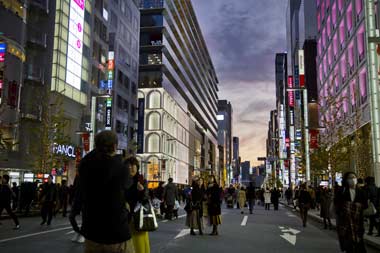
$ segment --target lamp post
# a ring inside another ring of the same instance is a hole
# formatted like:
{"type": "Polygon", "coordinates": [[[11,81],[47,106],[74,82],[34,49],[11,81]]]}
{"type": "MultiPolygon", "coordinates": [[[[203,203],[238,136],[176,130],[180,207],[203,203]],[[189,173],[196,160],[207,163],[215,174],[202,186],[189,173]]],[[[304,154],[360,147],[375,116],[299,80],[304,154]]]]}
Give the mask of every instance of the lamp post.
{"type": "Polygon", "coordinates": [[[287,92],[302,91],[303,93],[303,97],[304,117],[304,127],[305,139],[304,137],[305,144],[305,148],[306,174],[306,181],[309,186],[311,180],[310,177],[310,156],[309,137],[309,129],[308,104],[307,89],[305,88],[289,88],[288,87],[287,92]]]}

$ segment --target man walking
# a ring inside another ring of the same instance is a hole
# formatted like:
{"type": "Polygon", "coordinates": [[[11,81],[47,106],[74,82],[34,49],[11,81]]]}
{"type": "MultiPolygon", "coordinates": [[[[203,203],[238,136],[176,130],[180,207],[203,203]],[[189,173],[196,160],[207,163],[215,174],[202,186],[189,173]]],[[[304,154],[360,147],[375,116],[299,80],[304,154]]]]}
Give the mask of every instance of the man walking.
{"type": "Polygon", "coordinates": [[[20,227],[19,222],[17,217],[14,213],[11,208],[11,200],[14,195],[9,185],[9,175],[4,175],[2,179],[2,183],[0,186],[0,217],[4,209],[5,209],[10,217],[12,218],[15,224],[15,228],[13,229],[19,229],[20,227]]]}
{"type": "Polygon", "coordinates": [[[69,187],[67,186],[67,182],[66,180],[62,180],[62,185],[60,191],[60,197],[59,195],[60,201],[60,206],[62,209],[62,213],[63,217],[66,217],[67,213],[67,209],[69,196],[69,187]]]}
{"type": "Polygon", "coordinates": [[[255,203],[256,195],[255,188],[252,182],[251,181],[247,189],[247,196],[249,208],[250,214],[254,213],[253,212],[253,208],[255,203]]]}
{"type": "Polygon", "coordinates": [[[178,190],[174,183],[173,182],[173,178],[169,178],[168,183],[165,187],[164,192],[164,199],[166,206],[166,213],[165,218],[169,220],[172,220],[173,210],[175,203],[176,200],[178,200],[178,190]]]}
{"type": "Polygon", "coordinates": [[[19,201],[20,192],[19,187],[18,187],[16,182],[13,182],[12,185],[12,190],[13,194],[12,199],[12,210],[15,211],[17,210],[19,201]]]}
{"type": "Polygon", "coordinates": [[[40,198],[41,204],[42,206],[41,211],[42,221],[40,225],[43,225],[47,222],[48,227],[51,223],[54,212],[54,210],[57,200],[57,188],[55,184],[53,182],[53,177],[49,174],[48,181],[48,182],[43,184],[41,193],[40,198]]]}
{"type": "Polygon", "coordinates": [[[95,140],[95,149],[85,156],[81,161],[79,167],[79,188],[82,204],[82,224],[81,231],[86,239],[84,253],[133,253],[134,249],[129,228],[128,215],[125,196],[127,190],[131,184],[129,174],[129,166],[125,164],[121,155],[116,155],[118,140],[116,134],[111,131],[103,131],[96,135],[95,140]]]}

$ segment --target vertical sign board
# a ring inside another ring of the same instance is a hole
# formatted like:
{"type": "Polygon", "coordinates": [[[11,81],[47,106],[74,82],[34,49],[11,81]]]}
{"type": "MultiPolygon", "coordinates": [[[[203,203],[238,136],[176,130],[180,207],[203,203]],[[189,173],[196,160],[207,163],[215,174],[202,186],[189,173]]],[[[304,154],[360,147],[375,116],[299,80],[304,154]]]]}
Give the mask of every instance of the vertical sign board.
{"type": "Polygon", "coordinates": [[[107,130],[111,130],[112,128],[112,98],[107,98],[106,103],[106,116],[105,129],[107,130]]]}
{"type": "Polygon", "coordinates": [[[108,54],[107,75],[108,80],[107,83],[107,90],[109,90],[109,94],[112,89],[113,89],[113,85],[114,69],[115,67],[114,52],[112,51],[111,50],[108,54]]]}
{"type": "MultiPolygon", "coordinates": [[[[294,87],[299,88],[299,67],[300,66],[296,65],[294,67],[294,87]]],[[[301,99],[300,94],[299,90],[295,91],[295,98],[297,101],[297,102],[301,99]]]]}
{"type": "Polygon", "coordinates": [[[0,42],[0,63],[4,62],[5,61],[6,47],[6,43],[2,42],[0,42]]]}
{"type": "Polygon", "coordinates": [[[138,101],[138,120],[137,139],[137,143],[138,147],[137,152],[138,154],[142,154],[144,151],[144,112],[145,102],[145,98],[139,98],[138,101]]]}
{"type": "Polygon", "coordinates": [[[304,88],[305,86],[305,73],[304,56],[304,50],[300,50],[298,51],[298,55],[299,73],[299,84],[301,88],[304,88]]]}
{"type": "Polygon", "coordinates": [[[66,83],[70,85],[79,90],[81,89],[81,80],[83,48],[83,32],[84,22],[85,4],[85,0],[71,0],[70,3],[69,26],[68,43],[67,55],[66,78],[66,83]]]}
{"type": "MultiPolygon", "coordinates": [[[[294,91],[288,91],[288,97],[289,107],[294,107],[294,91]]],[[[294,87],[293,84],[293,76],[289,76],[288,79],[288,88],[292,88],[294,87]]]]}
{"type": "Polygon", "coordinates": [[[4,65],[6,49],[6,43],[0,42],[0,103],[1,105],[2,96],[2,92],[4,84],[4,65]]]}

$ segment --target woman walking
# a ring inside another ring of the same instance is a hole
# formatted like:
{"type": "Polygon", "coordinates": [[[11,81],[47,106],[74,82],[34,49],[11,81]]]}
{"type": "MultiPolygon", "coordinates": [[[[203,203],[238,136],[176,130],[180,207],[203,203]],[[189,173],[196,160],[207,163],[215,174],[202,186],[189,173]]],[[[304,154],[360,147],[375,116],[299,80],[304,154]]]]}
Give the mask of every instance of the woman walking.
{"type": "Polygon", "coordinates": [[[150,253],[150,247],[149,236],[148,232],[142,231],[136,231],[134,224],[133,217],[134,211],[138,203],[142,204],[149,199],[148,189],[144,181],[143,177],[139,173],[139,164],[138,160],[134,157],[130,157],[125,161],[129,167],[130,176],[132,177],[133,183],[129,188],[126,194],[126,199],[131,215],[132,215],[130,229],[131,227],[131,234],[134,248],[135,252],[142,253],[150,253]]]}
{"type": "Polygon", "coordinates": [[[331,189],[322,189],[320,192],[319,202],[320,204],[320,215],[324,222],[324,229],[327,229],[327,221],[330,231],[332,228],[331,219],[331,215],[330,211],[332,203],[332,194],[331,189]]]}
{"type": "Polygon", "coordinates": [[[271,193],[268,187],[263,194],[264,199],[265,203],[265,210],[270,210],[271,198],[271,193]]]}
{"type": "Polygon", "coordinates": [[[201,210],[200,214],[201,212],[202,225],[204,229],[205,224],[209,224],[208,204],[209,203],[208,194],[208,187],[205,181],[201,178],[200,180],[202,199],[201,210]]]}
{"type": "Polygon", "coordinates": [[[201,220],[202,214],[201,206],[202,198],[202,194],[199,183],[200,185],[199,177],[198,179],[197,177],[193,179],[192,186],[192,190],[186,205],[185,209],[187,213],[186,226],[190,227],[190,235],[196,236],[195,235],[194,229],[199,229],[199,234],[203,236],[202,228],[202,224],[201,220]]]}
{"type": "Polygon", "coordinates": [[[239,209],[241,210],[241,214],[245,213],[244,212],[244,208],[246,203],[247,198],[246,200],[246,192],[243,185],[242,187],[241,185],[241,187],[238,193],[238,197],[239,209]]]}
{"type": "Polygon", "coordinates": [[[218,227],[221,223],[221,192],[219,186],[216,181],[215,176],[211,176],[210,183],[209,183],[207,192],[208,198],[208,213],[210,220],[210,225],[212,225],[213,229],[212,233],[209,235],[218,235],[218,227]]]}
{"type": "Polygon", "coordinates": [[[298,201],[299,203],[300,213],[303,224],[303,227],[306,227],[307,223],[308,210],[311,208],[312,203],[312,199],[310,194],[308,190],[307,192],[306,184],[302,184],[300,188],[298,201]]]}
{"type": "Polygon", "coordinates": [[[344,174],[342,182],[342,187],[336,192],[334,201],[337,215],[337,229],[341,250],[345,252],[354,253],[365,253],[366,251],[363,238],[364,236],[364,223],[363,212],[368,206],[366,195],[364,191],[357,186],[357,175],[353,172],[348,172],[344,174]]]}

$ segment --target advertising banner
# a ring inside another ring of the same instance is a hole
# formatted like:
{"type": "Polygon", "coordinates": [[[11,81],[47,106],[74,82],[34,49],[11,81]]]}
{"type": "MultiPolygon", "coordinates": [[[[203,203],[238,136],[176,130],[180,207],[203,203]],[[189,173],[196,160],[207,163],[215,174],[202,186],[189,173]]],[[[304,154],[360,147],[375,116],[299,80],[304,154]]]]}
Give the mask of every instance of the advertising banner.
{"type": "Polygon", "coordinates": [[[89,133],[84,133],[83,132],[82,137],[83,148],[85,152],[88,152],[90,148],[89,147],[89,133]]]}
{"type": "Polygon", "coordinates": [[[310,148],[313,149],[317,149],[318,147],[318,137],[319,131],[317,130],[309,130],[310,136],[310,148]]]}
{"type": "Polygon", "coordinates": [[[112,127],[112,98],[107,98],[106,103],[106,119],[105,126],[107,130],[110,130],[112,127]]]}
{"type": "MultiPolygon", "coordinates": [[[[294,107],[294,91],[288,91],[288,99],[289,107],[294,107]]],[[[293,83],[293,76],[289,76],[288,79],[288,88],[294,88],[293,83]]]]}
{"type": "Polygon", "coordinates": [[[145,98],[139,98],[138,101],[138,120],[137,139],[137,143],[138,147],[137,152],[138,154],[142,154],[144,151],[144,116],[145,98]]]}

